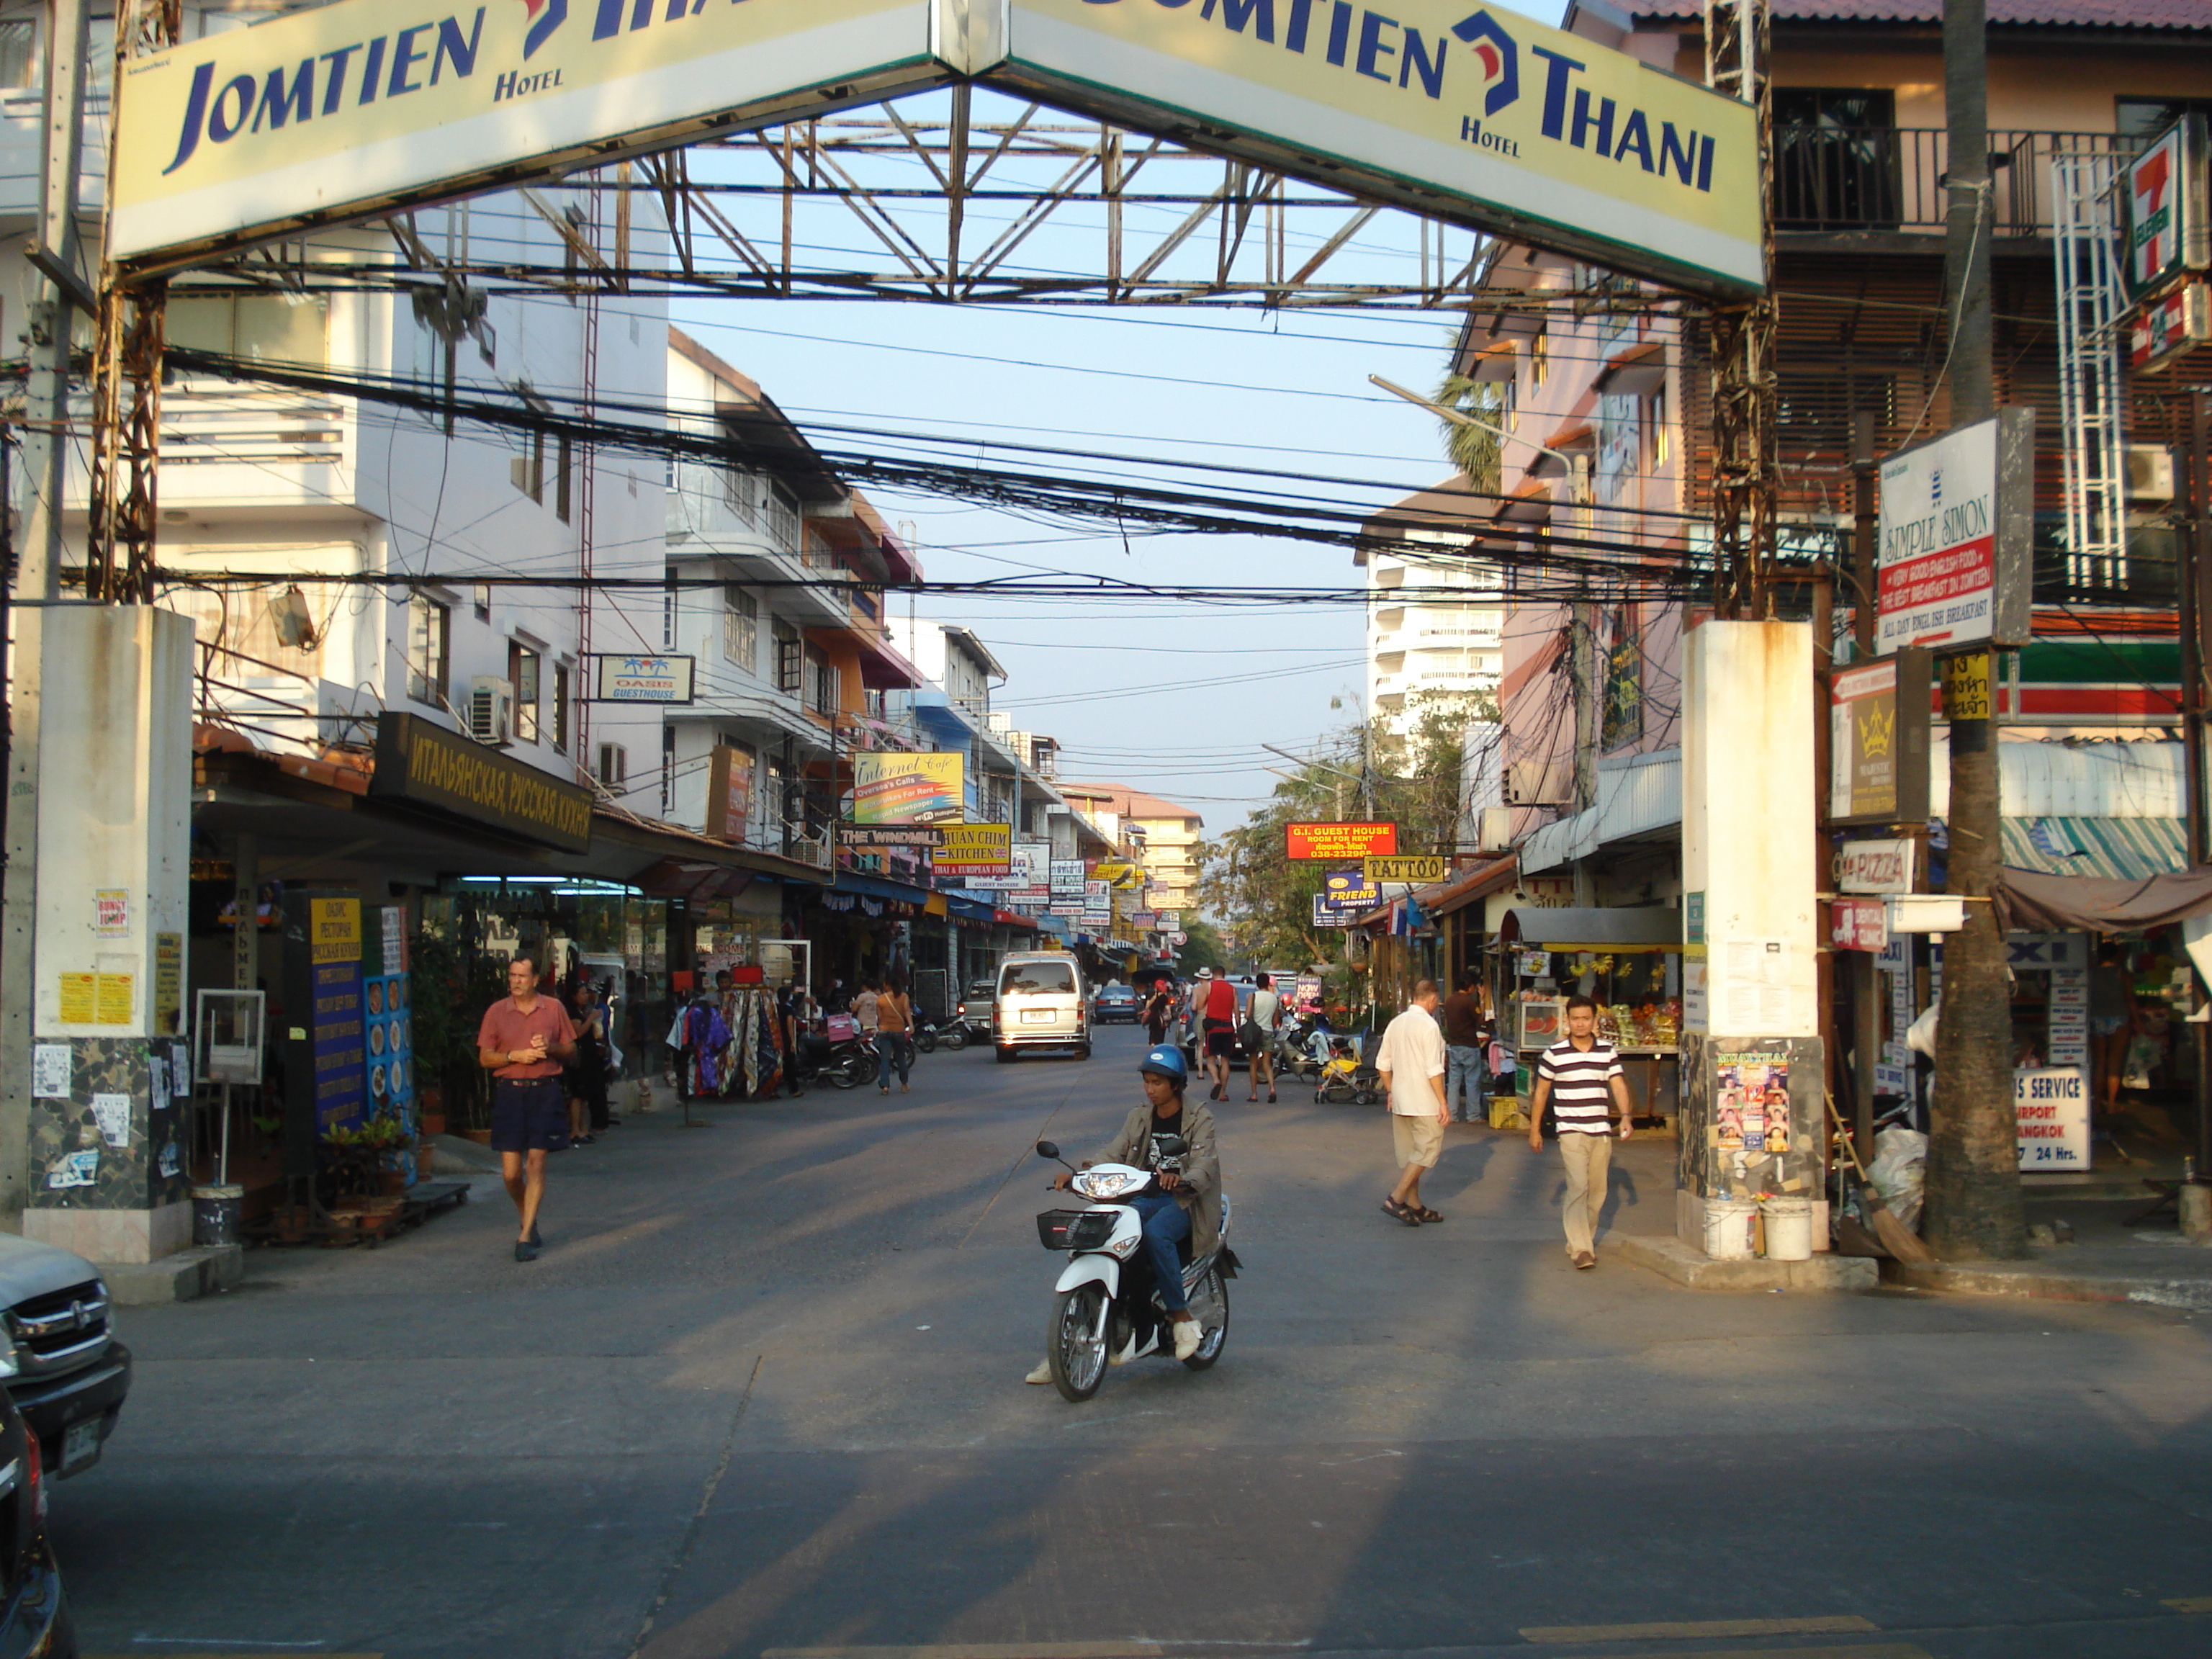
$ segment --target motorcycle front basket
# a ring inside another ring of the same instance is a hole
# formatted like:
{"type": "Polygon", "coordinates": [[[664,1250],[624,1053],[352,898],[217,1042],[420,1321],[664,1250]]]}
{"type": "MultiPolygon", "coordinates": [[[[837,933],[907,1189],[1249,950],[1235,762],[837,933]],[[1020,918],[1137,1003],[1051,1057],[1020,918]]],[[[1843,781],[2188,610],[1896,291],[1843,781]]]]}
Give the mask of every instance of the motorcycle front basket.
{"type": "Polygon", "coordinates": [[[1089,1251],[1102,1249],[1112,1233],[1116,1218],[1111,1212],[1094,1211],[1049,1211],[1039,1213],[1036,1218],[1041,1243],[1048,1249],[1058,1251],[1089,1251]]]}

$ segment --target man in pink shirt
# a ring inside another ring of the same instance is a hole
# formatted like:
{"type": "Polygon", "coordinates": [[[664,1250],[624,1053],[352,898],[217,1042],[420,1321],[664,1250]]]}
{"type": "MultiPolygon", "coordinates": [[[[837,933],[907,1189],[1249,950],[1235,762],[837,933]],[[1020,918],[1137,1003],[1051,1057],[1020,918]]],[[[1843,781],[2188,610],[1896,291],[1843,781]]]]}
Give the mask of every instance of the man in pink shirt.
{"type": "Polygon", "coordinates": [[[569,1145],[561,1075],[563,1063],[577,1053],[574,1027],[556,1000],[538,994],[538,975],[532,957],[519,955],[511,960],[507,970],[508,997],[491,1006],[481,1024],[478,1043],[480,1065],[495,1073],[490,1146],[501,1153],[504,1183],[519,1212],[520,1234],[514,1253],[518,1262],[537,1259],[542,1243],[536,1223],[544,1190],[546,1153],[569,1145]]]}

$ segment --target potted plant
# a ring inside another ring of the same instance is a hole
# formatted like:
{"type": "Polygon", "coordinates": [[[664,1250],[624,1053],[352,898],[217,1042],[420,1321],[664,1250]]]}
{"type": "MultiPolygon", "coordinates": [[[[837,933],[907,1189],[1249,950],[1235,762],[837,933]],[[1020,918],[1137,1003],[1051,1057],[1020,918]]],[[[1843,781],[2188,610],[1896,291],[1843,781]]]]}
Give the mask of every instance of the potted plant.
{"type": "Polygon", "coordinates": [[[504,963],[477,955],[433,933],[415,933],[410,945],[409,986],[418,1093],[426,1137],[453,1130],[482,1143],[489,1140],[489,1079],[478,1064],[476,1041],[483,1011],[505,994],[504,963]]]}

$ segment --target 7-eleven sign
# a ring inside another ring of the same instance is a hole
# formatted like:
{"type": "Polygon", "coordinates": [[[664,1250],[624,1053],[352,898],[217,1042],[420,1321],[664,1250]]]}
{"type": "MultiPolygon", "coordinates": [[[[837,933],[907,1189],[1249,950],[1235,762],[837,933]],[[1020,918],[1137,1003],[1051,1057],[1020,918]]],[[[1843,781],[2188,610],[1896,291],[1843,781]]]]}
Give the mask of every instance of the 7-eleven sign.
{"type": "Polygon", "coordinates": [[[2189,271],[2204,270],[2212,261],[2212,213],[2208,213],[2205,121],[2201,115],[2189,115],[2174,123],[2128,163],[2124,176],[2125,229],[2125,275],[2131,296],[2139,299],[2154,293],[2189,271]]]}

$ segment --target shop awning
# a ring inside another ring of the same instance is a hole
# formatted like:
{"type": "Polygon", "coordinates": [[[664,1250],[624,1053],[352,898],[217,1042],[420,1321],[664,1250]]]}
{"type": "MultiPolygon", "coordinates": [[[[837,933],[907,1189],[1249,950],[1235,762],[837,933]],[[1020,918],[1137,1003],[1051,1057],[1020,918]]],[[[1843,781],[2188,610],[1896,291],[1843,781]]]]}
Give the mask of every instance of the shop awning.
{"type": "Polygon", "coordinates": [[[2051,875],[2137,881],[2183,870],[2187,865],[2185,823],[2179,817],[2004,817],[2002,825],[2002,858],[2007,866],[2051,875]]]}
{"type": "Polygon", "coordinates": [[[921,906],[930,897],[929,890],[848,870],[838,870],[833,887],[835,891],[899,902],[921,906]]]}
{"type": "Polygon", "coordinates": [[[1427,914],[1438,918],[1469,906],[1511,884],[1518,872],[1517,860],[1510,854],[1454,881],[1417,890],[1415,896],[1427,914]]]}
{"type": "Polygon", "coordinates": [[[1994,895],[2000,926],[2008,931],[2134,933],[2212,915],[2212,867],[2200,866],[2132,881],[2057,876],[2008,867],[2000,870],[1994,895]]]}
{"type": "Polygon", "coordinates": [[[1682,946],[1681,913],[1669,907],[1571,908],[1518,906],[1503,917],[1498,939],[1501,946],[1514,945],[1550,951],[1679,951],[1682,946]]]}

